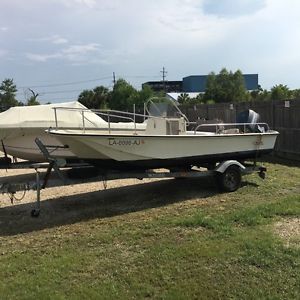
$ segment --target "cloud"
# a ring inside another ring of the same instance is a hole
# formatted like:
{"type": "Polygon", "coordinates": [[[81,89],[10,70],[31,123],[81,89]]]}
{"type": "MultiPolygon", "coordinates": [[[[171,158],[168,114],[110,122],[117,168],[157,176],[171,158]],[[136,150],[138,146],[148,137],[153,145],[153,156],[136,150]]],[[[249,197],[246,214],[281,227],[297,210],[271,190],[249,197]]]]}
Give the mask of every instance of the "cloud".
{"type": "Polygon", "coordinates": [[[91,52],[98,51],[100,47],[100,44],[94,43],[89,43],[91,44],[83,45],[72,45],[67,48],[63,49],[62,52],[68,55],[78,55],[87,54],[85,53],[91,52]]]}
{"type": "Polygon", "coordinates": [[[58,36],[54,36],[51,41],[53,44],[64,44],[68,43],[68,40],[64,38],[58,36]]]}
{"type": "Polygon", "coordinates": [[[221,17],[235,17],[243,15],[253,14],[262,9],[266,5],[265,0],[226,0],[218,1],[204,0],[202,6],[204,13],[214,15],[221,17]]]}
{"type": "Polygon", "coordinates": [[[25,56],[30,60],[37,62],[45,62],[51,59],[61,58],[63,56],[59,53],[49,54],[42,54],[26,53],[26,55],[25,56]]]}
{"type": "Polygon", "coordinates": [[[211,71],[218,71],[223,67],[233,70],[240,69],[244,72],[258,72],[263,87],[269,87],[277,83],[275,78],[283,78],[291,86],[299,85],[297,76],[300,65],[299,54],[300,40],[296,38],[299,34],[300,22],[299,14],[300,8],[300,1],[287,0],[162,0],[38,0],[4,0],[0,12],[0,36],[9,28],[9,33],[0,42],[1,56],[6,58],[0,60],[1,72],[23,76],[23,81],[36,81],[41,77],[74,76],[84,77],[99,73],[99,69],[105,74],[114,71],[124,74],[158,74],[163,65],[169,70],[168,79],[179,79],[190,74],[206,74],[211,71]],[[35,68],[31,68],[34,61],[35,68]]]}
{"type": "Polygon", "coordinates": [[[117,63],[121,64],[125,64],[129,62],[130,57],[134,57],[136,54],[135,50],[129,50],[125,48],[113,49],[103,48],[102,44],[94,43],[87,44],[76,44],[63,48],[58,51],[51,53],[26,53],[25,56],[28,60],[39,63],[46,63],[50,61],[64,61],[68,63],[73,66],[94,65],[107,65],[105,66],[113,65],[117,63]]]}
{"type": "Polygon", "coordinates": [[[79,5],[86,6],[88,8],[93,8],[97,5],[97,1],[95,0],[58,0],[68,7],[73,7],[75,5],[79,5]]]}
{"type": "Polygon", "coordinates": [[[67,44],[69,41],[65,38],[64,38],[59,35],[51,35],[53,36],[49,36],[38,38],[32,38],[28,39],[28,41],[45,42],[50,42],[50,43],[59,45],[60,44],[67,44]]]}
{"type": "Polygon", "coordinates": [[[90,8],[93,8],[96,4],[97,3],[96,0],[75,0],[76,3],[85,5],[90,8]]]}
{"type": "Polygon", "coordinates": [[[38,62],[46,62],[50,60],[58,59],[65,60],[72,62],[88,62],[91,53],[99,53],[100,51],[100,44],[94,43],[89,43],[91,44],[81,45],[79,44],[75,45],[71,45],[58,51],[51,54],[47,53],[46,54],[32,53],[26,53],[26,57],[30,60],[38,62]]]}
{"type": "Polygon", "coordinates": [[[91,44],[81,45],[72,45],[66,48],[62,49],[61,53],[63,57],[70,61],[77,62],[87,62],[90,54],[96,55],[96,54],[100,52],[100,45],[96,43],[89,43],[91,44]]]}

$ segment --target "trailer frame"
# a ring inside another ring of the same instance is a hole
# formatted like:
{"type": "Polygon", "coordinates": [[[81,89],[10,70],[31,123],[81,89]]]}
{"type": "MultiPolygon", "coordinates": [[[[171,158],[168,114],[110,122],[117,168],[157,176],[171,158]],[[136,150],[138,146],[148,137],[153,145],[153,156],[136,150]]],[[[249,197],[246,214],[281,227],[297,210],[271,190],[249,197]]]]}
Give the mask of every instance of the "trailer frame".
{"type": "MultiPolygon", "coordinates": [[[[256,172],[264,180],[266,169],[264,166],[258,166],[255,159],[253,163],[242,163],[236,160],[228,160],[221,162],[214,167],[206,170],[200,169],[178,170],[160,171],[162,170],[129,171],[125,172],[121,171],[103,170],[98,170],[98,174],[91,179],[93,182],[102,181],[106,189],[106,182],[110,180],[135,178],[140,180],[144,179],[187,178],[193,178],[214,177],[220,190],[226,192],[232,192],[237,190],[241,186],[241,176],[256,172]]],[[[12,203],[16,192],[21,191],[36,190],[36,202],[35,206],[31,211],[31,217],[39,217],[41,210],[41,190],[45,189],[49,181],[52,170],[58,175],[63,185],[72,185],[82,183],[82,180],[71,180],[65,177],[61,170],[68,168],[79,169],[93,167],[87,163],[68,163],[63,159],[57,159],[51,156],[46,146],[36,137],[36,143],[45,157],[47,163],[22,162],[20,163],[16,162],[6,166],[0,166],[3,169],[34,169],[36,173],[34,182],[6,182],[0,183],[0,193],[9,195],[12,203]],[[40,169],[46,169],[45,177],[41,180],[40,169]]]]}

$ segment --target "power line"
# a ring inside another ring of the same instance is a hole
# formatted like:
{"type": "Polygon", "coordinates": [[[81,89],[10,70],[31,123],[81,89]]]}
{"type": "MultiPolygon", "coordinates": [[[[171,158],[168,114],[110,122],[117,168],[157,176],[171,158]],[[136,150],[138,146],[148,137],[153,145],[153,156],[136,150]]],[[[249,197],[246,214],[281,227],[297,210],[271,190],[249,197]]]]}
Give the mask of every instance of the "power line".
{"type": "Polygon", "coordinates": [[[85,89],[81,89],[79,90],[71,90],[55,91],[45,92],[41,91],[40,93],[44,95],[53,94],[69,93],[81,92],[85,89]]]}
{"type": "MultiPolygon", "coordinates": [[[[67,90],[51,91],[39,91],[40,95],[41,97],[41,95],[54,94],[66,93],[70,93],[81,92],[85,90],[90,90],[94,88],[80,88],[82,89],[71,90],[67,90]]],[[[23,94],[24,92],[25,91],[21,92],[23,91],[19,91],[15,93],[18,94],[23,94]]],[[[106,87],[111,87],[111,85],[106,85],[106,87]]]]}
{"type": "Polygon", "coordinates": [[[57,102],[66,101],[64,102],[73,101],[78,101],[78,99],[76,98],[65,97],[61,98],[48,98],[42,99],[40,98],[36,100],[43,103],[48,102],[57,102]]]}
{"type": "MultiPolygon", "coordinates": [[[[39,96],[41,96],[51,94],[69,93],[81,92],[85,90],[86,89],[79,89],[81,90],[77,89],[79,90],[71,90],[55,91],[48,91],[50,92],[44,91],[39,91],[39,96]]],[[[23,92],[18,92],[15,94],[24,94],[24,90],[23,92]]]]}
{"type": "Polygon", "coordinates": [[[83,83],[93,82],[102,80],[111,79],[111,76],[105,76],[107,77],[98,78],[89,80],[77,81],[72,82],[60,83],[44,85],[30,85],[19,87],[20,88],[29,88],[27,87],[34,88],[53,87],[61,86],[72,85],[83,83]]]}
{"type": "MultiPolygon", "coordinates": [[[[79,84],[84,83],[95,82],[97,81],[111,79],[111,76],[104,76],[106,77],[92,79],[88,80],[77,81],[71,82],[60,83],[41,85],[25,85],[18,88],[29,88],[27,87],[34,88],[53,87],[63,86],[79,84]]],[[[126,78],[156,78],[160,76],[155,75],[151,76],[143,75],[130,75],[128,76],[123,76],[126,78]]],[[[113,75],[115,73],[114,71],[113,75]]],[[[115,77],[114,78],[115,80],[115,77]]]]}
{"type": "MultiPolygon", "coordinates": [[[[113,80],[111,84],[105,86],[111,89],[116,82],[116,76],[114,71],[113,73],[113,78],[112,77],[112,76],[106,76],[104,77],[87,80],[83,80],[70,82],[58,83],[39,85],[30,85],[18,87],[19,91],[15,93],[18,95],[23,94],[24,96],[26,92],[25,89],[48,88],[64,86],[73,85],[93,82],[104,80],[113,79],[113,80]],[[24,89],[21,92],[20,89],[24,89]]],[[[40,99],[42,97],[47,97],[47,100],[53,100],[50,98],[48,98],[47,95],[63,94],[72,93],[79,93],[85,90],[90,89],[94,89],[92,88],[83,88],[79,89],[52,91],[38,91],[40,99]]],[[[122,77],[126,78],[157,78],[160,76],[154,75],[129,75],[125,76],[122,77]]],[[[60,97],[60,99],[55,98],[55,100],[70,99],[71,97],[74,98],[79,96],[77,95],[71,95],[67,97],[69,98],[60,97]]],[[[165,77],[166,72],[164,67],[163,70],[163,77],[165,77]]]]}
{"type": "Polygon", "coordinates": [[[141,75],[130,75],[132,76],[128,75],[130,76],[123,76],[126,78],[158,78],[161,76],[155,75],[151,76],[141,75]]]}

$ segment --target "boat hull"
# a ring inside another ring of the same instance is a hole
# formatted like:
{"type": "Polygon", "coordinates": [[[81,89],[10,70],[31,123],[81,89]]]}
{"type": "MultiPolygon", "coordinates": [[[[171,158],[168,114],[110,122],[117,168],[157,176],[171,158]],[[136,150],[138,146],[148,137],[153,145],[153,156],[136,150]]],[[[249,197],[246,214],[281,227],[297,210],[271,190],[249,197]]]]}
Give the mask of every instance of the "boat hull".
{"type": "MultiPolygon", "coordinates": [[[[62,143],[54,135],[50,135],[45,131],[49,128],[31,127],[27,128],[5,128],[7,129],[0,128],[0,138],[3,145],[7,154],[12,156],[18,158],[35,162],[43,162],[47,160],[35,142],[35,138],[39,138],[44,145],[49,145],[54,146],[47,149],[53,157],[60,158],[64,158],[69,161],[77,160],[77,156],[67,147],[62,143]]],[[[0,151],[4,151],[2,146],[0,143],[0,151]]],[[[99,132],[104,129],[98,128],[99,132]]],[[[114,128],[111,130],[118,130],[118,128],[114,128]]],[[[106,128],[103,130],[107,130],[106,128]]],[[[127,129],[130,131],[131,129],[127,129]]]]}
{"type": "Polygon", "coordinates": [[[195,134],[175,135],[159,135],[155,136],[143,135],[117,135],[77,133],[59,130],[51,133],[62,143],[69,146],[72,151],[79,158],[105,168],[114,168],[118,169],[131,167],[148,169],[146,168],[171,167],[197,165],[201,165],[205,163],[211,163],[231,159],[241,159],[254,158],[269,153],[273,150],[278,132],[266,133],[230,134],[194,135],[195,134]]]}
{"type": "MultiPolygon", "coordinates": [[[[4,152],[3,147],[4,145],[5,152],[10,155],[14,157],[35,162],[44,162],[46,159],[43,154],[40,150],[35,142],[35,138],[39,138],[43,144],[56,146],[58,147],[49,148],[49,152],[56,157],[61,157],[65,158],[69,160],[76,159],[75,154],[71,152],[68,148],[63,148],[63,144],[53,136],[49,135],[45,133],[46,128],[26,128],[26,130],[22,129],[15,129],[13,133],[9,134],[4,138],[2,140],[3,145],[0,146],[0,150],[4,152]]],[[[9,133],[9,130],[6,130],[6,133],[9,133]]]]}

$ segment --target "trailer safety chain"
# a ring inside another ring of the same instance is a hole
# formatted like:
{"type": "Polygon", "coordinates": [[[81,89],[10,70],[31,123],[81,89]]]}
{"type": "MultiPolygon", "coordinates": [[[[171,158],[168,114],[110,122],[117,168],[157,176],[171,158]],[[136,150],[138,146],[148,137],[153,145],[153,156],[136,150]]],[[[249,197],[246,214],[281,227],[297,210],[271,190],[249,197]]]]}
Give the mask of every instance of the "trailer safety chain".
{"type": "Polygon", "coordinates": [[[12,205],[14,202],[15,201],[19,202],[23,200],[26,194],[26,189],[25,191],[24,189],[23,194],[20,198],[18,198],[15,196],[15,192],[9,192],[7,193],[11,202],[12,205]]]}
{"type": "Polygon", "coordinates": [[[14,201],[19,201],[23,200],[25,196],[27,191],[31,189],[33,187],[28,183],[9,183],[5,182],[0,184],[0,193],[3,194],[7,194],[12,204],[13,204],[14,201]],[[18,192],[22,192],[24,193],[20,196],[22,197],[16,197],[16,193],[18,192]]]}

